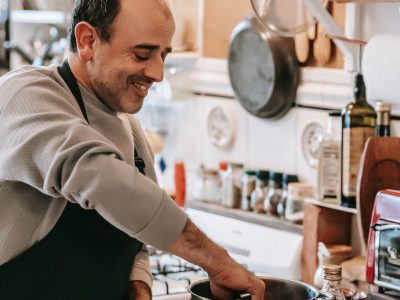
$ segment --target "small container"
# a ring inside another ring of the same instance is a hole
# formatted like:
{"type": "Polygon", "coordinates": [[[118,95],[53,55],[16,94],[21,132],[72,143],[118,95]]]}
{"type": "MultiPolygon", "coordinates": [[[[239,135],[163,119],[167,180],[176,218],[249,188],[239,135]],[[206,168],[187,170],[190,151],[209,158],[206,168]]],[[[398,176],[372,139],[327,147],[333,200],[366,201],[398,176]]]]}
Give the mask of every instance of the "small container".
{"type": "Polygon", "coordinates": [[[242,179],[242,192],[241,209],[245,210],[250,211],[252,210],[251,203],[251,195],[254,190],[255,190],[256,184],[256,172],[252,170],[247,170],[243,176],[242,179]]]}
{"type": "Polygon", "coordinates": [[[277,216],[278,216],[278,210],[277,212],[278,205],[282,196],[282,180],[283,174],[278,172],[270,172],[269,181],[269,190],[267,196],[265,197],[264,204],[264,208],[266,212],[272,215],[277,216]]]}
{"type": "Polygon", "coordinates": [[[265,213],[264,206],[264,200],[268,192],[268,188],[269,172],[268,170],[258,170],[256,173],[256,185],[255,189],[251,194],[250,209],[258,213],[265,213]]]}
{"type": "Polygon", "coordinates": [[[288,184],[294,182],[298,182],[298,176],[296,175],[289,174],[285,174],[283,175],[282,186],[282,196],[279,202],[277,209],[278,215],[283,218],[284,218],[286,207],[288,192],[288,184]]]}
{"type": "Polygon", "coordinates": [[[179,160],[178,159],[175,163],[175,169],[174,167],[175,173],[174,179],[175,185],[175,200],[177,204],[181,207],[184,207],[185,203],[186,193],[186,184],[185,169],[184,162],[179,160]]]}
{"type": "Polygon", "coordinates": [[[288,194],[285,212],[285,219],[294,222],[298,222],[302,220],[303,216],[304,202],[305,198],[309,198],[313,197],[313,187],[311,184],[303,182],[288,183],[288,194]]]}
{"type": "Polygon", "coordinates": [[[243,175],[243,164],[235,163],[229,163],[228,168],[225,172],[222,172],[221,181],[222,179],[221,194],[221,204],[226,207],[233,208],[240,208],[241,204],[241,179],[243,175]]]}
{"type": "Polygon", "coordinates": [[[322,291],[325,291],[331,294],[335,297],[335,300],[346,300],[341,287],[342,271],[342,267],[337,265],[327,265],[323,267],[323,286],[322,291]]]}

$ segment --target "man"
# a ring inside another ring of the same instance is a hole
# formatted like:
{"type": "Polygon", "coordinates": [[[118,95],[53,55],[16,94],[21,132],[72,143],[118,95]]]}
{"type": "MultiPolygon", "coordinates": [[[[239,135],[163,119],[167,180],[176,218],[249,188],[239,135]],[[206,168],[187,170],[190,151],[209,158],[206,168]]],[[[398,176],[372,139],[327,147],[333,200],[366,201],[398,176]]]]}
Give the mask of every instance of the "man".
{"type": "Polygon", "coordinates": [[[148,269],[148,254],[144,243],[172,253],[203,267],[209,274],[213,291],[217,298],[229,299],[235,289],[252,293],[252,299],[263,299],[264,283],[252,275],[229,257],[225,250],[209,240],[156,184],[150,148],[136,119],[130,115],[139,111],[151,85],[162,80],[165,57],[170,51],[175,22],[164,0],[76,0],[72,15],[70,53],[64,65],[38,68],[26,67],[11,72],[0,78],[0,299],[124,299],[151,299],[151,279],[148,269]]]}

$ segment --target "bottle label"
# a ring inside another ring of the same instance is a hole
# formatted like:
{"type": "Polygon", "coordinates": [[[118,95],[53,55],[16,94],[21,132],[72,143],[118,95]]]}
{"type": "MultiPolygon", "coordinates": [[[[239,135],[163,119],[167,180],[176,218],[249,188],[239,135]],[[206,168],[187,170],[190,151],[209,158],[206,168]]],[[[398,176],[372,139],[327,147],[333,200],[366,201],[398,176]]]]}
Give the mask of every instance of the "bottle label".
{"type": "Polygon", "coordinates": [[[321,199],[325,199],[327,201],[337,202],[339,189],[340,185],[340,146],[337,144],[322,144],[320,151],[321,151],[320,162],[321,166],[320,167],[321,176],[319,184],[320,184],[320,195],[321,199]]]}
{"type": "Polygon", "coordinates": [[[343,128],[343,149],[342,158],[343,162],[342,179],[342,192],[344,196],[349,197],[356,197],[356,187],[359,164],[364,147],[366,142],[369,137],[374,136],[374,128],[368,127],[355,127],[351,128],[343,128]]]}

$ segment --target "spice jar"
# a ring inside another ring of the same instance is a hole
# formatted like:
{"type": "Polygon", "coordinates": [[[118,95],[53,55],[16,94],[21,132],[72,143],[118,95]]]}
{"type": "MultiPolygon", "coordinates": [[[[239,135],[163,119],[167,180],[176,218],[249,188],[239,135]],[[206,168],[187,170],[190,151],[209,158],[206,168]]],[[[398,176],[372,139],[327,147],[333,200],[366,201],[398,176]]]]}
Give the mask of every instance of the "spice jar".
{"type": "Polygon", "coordinates": [[[221,205],[231,208],[240,208],[241,202],[241,180],[243,173],[243,164],[235,163],[228,163],[228,169],[222,173],[221,181],[222,179],[221,194],[221,205]]]}
{"type": "Polygon", "coordinates": [[[267,196],[265,197],[264,204],[264,208],[266,212],[272,215],[278,216],[277,208],[282,195],[282,178],[283,174],[278,172],[270,172],[269,181],[269,190],[267,196]]]}
{"type": "Polygon", "coordinates": [[[297,182],[299,181],[297,175],[285,174],[283,175],[282,186],[282,196],[279,202],[277,209],[278,215],[283,218],[285,214],[286,205],[287,201],[288,191],[288,184],[293,182],[297,182]]]}
{"type": "Polygon", "coordinates": [[[245,210],[250,211],[252,210],[251,203],[251,195],[254,190],[255,190],[256,184],[256,172],[252,170],[247,170],[243,176],[242,179],[242,192],[241,209],[245,210]]]}
{"type": "Polygon", "coordinates": [[[256,173],[256,185],[254,190],[251,194],[250,199],[250,209],[258,213],[265,213],[264,206],[264,200],[268,192],[268,188],[269,172],[268,170],[258,170],[256,173]]]}
{"type": "Polygon", "coordinates": [[[285,219],[293,222],[297,222],[302,220],[304,215],[303,211],[305,198],[309,198],[313,197],[313,187],[311,184],[303,182],[294,182],[288,184],[288,194],[285,212],[285,219]]]}

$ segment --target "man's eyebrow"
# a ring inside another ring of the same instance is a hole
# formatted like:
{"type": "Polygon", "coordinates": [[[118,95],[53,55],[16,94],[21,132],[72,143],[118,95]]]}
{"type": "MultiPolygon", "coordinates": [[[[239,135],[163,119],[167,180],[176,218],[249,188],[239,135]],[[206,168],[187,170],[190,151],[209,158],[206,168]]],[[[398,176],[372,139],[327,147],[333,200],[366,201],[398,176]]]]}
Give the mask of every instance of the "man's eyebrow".
{"type": "MultiPolygon", "coordinates": [[[[142,49],[149,50],[151,51],[160,49],[160,46],[148,44],[140,44],[130,48],[133,50],[136,49],[142,49]]],[[[164,50],[168,53],[170,53],[172,52],[172,48],[170,47],[168,47],[164,50]]]]}

